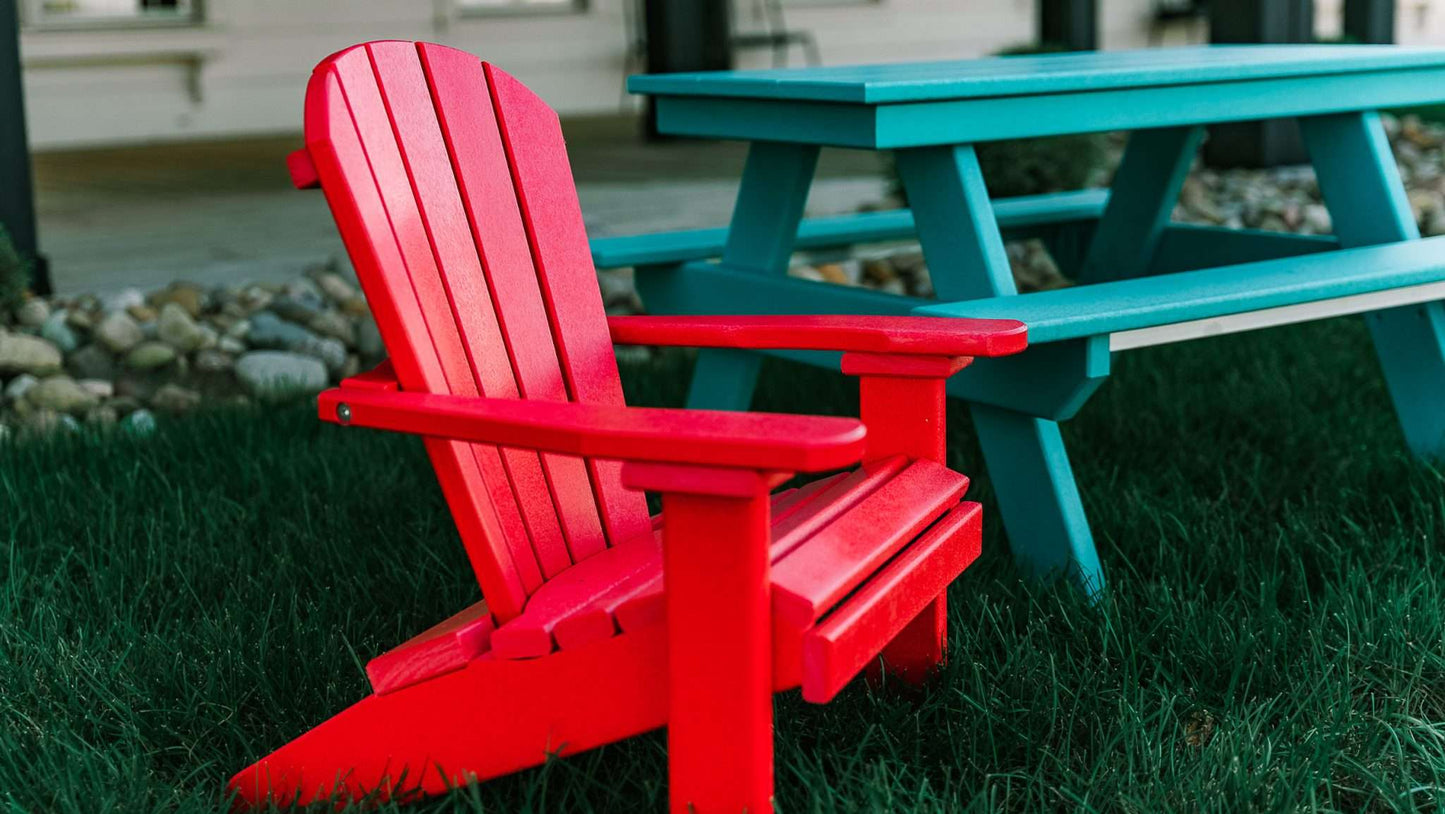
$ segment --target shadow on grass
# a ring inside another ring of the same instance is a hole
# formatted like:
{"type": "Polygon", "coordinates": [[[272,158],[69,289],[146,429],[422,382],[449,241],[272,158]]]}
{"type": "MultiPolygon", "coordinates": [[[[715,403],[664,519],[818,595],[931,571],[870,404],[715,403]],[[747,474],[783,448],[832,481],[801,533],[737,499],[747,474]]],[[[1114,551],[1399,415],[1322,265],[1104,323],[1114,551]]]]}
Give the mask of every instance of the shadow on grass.
{"type": "MultiPolygon", "coordinates": [[[[1116,377],[1065,431],[1111,585],[1106,600],[1092,608],[1067,586],[1023,584],[1015,577],[963,405],[950,405],[951,464],[976,477],[971,496],[986,503],[985,556],[951,588],[951,663],[918,697],[854,686],[831,706],[807,706],[794,693],[778,697],[778,804],[789,811],[1289,810],[1435,807],[1445,768],[1445,693],[1442,689],[1445,489],[1436,471],[1405,456],[1363,327],[1349,319],[1122,356],[1116,377]]],[[[476,600],[478,592],[418,441],[320,424],[306,404],[268,411],[217,411],[166,423],[152,440],[82,437],[0,447],[0,799],[11,811],[223,811],[227,776],[365,694],[364,660],[476,600]]],[[[661,810],[666,802],[664,738],[656,733],[463,790],[410,811],[661,810]]],[[[846,414],[857,408],[852,382],[829,372],[770,362],[758,397],[758,409],[846,414]]],[[[672,353],[623,373],[632,404],[679,404],[691,358],[672,353]]]]}

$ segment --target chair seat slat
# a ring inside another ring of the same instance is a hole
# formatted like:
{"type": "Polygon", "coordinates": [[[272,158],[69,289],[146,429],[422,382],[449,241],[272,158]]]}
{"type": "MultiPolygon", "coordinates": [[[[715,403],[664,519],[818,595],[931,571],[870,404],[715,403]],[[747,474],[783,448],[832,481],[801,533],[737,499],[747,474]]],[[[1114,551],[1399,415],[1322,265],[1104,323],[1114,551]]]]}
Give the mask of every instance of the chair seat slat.
{"type": "Polygon", "coordinates": [[[801,638],[801,682],[805,701],[826,704],[873,659],[875,655],[977,558],[981,550],[981,505],[967,502],[957,505],[801,638]]]}
{"type": "Polygon", "coordinates": [[[773,569],[773,601],[775,617],[801,628],[813,623],[961,498],[969,483],[966,477],[932,461],[918,460],[777,562],[773,569]]]}

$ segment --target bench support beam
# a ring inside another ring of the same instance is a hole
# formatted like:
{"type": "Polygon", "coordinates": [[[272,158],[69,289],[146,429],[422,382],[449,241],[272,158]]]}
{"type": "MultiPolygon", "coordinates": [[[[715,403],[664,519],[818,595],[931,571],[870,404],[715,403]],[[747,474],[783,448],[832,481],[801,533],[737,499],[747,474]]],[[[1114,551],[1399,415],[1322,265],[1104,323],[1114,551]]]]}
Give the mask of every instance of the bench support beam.
{"type": "Polygon", "coordinates": [[[1072,418],[1109,376],[1112,360],[1109,337],[1102,335],[1035,346],[1016,356],[976,360],[972,365],[949,380],[948,394],[974,403],[984,404],[1058,422],[1072,418]]]}
{"type": "Polygon", "coordinates": [[[1338,239],[1327,235],[1309,235],[1180,223],[1172,223],[1165,229],[1148,273],[1152,275],[1192,271],[1332,251],[1341,248],[1338,239]]]}
{"type": "Polygon", "coordinates": [[[1131,134],[1121,163],[1115,175],[1110,196],[1079,275],[1080,282],[1090,283],[1141,276],[1147,273],[1205,131],[1199,125],[1138,131],[1131,134]]]}
{"type": "MultiPolygon", "coordinates": [[[[1347,248],[1420,238],[1386,135],[1376,112],[1340,114],[1300,119],[1300,125],[1326,204],[1330,209],[1341,245],[1347,248]]],[[[1406,442],[1414,454],[1433,459],[1445,458],[1445,321],[1445,305],[1438,301],[1372,312],[1366,318],[1406,442]]]]}
{"type": "MultiPolygon", "coordinates": [[[[1067,574],[1091,595],[1103,590],[1103,580],[1092,537],[1057,422],[975,402],[972,412],[1014,556],[1023,571],[1040,575],[1067,574]]],[[[898,167],[915,214],[915,222],[937,296],[945,301],[1014,296],[1017,291],[993,208],[990,203],[975,152],[970,145],[907,149],[897,152],[898,167]]],[[[1067,394],[1080,404],[1092,390],[1086,381],[1078,386],[1088,392],[1067,394]]]]}
{"type": "MultiPolygon", "coordinates": [[[[762,275],[781,276],[786,273],[819,155],[819,146],[756,141],[750,148],[723,253],[723,262],[730,267],[762,275]]],[[[755,354],[729,350],[705,350],[700,353],[688,396],[688,407],[746,411],[751,402],[761,359],[755,354]]]]}
{"type": "Polygon", "coordinates": [[[897,166],[914,212],[915,226],[929,267],[932,284],[939,300],[950,301],[1017,294],[1004,244],[974,148],[970,145],[902,150],[896,154],[897,166]]]}
{"type": "Polygon", "coordinates": [[[1055,575],[1068,576],[1092,597],[1103,591],[1103,574],[1058,423],[983,404],[972,404],[971,411],[991,485],[995,491],[1015,561],[1024,573],[1041,577],[1055,575]]]}

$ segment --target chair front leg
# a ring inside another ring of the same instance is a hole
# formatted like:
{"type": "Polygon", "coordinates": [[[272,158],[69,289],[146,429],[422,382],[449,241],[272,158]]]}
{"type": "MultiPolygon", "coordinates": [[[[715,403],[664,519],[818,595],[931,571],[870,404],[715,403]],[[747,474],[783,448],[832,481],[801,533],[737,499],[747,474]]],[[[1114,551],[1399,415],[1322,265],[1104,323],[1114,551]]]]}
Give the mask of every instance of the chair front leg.
{"type": "Polygon", "coordinates": [[[663,492],[664,578],[668,634],[669,730],[668,734],[670,807],[673,812],[772,812],[773,768],[771,597],[769,542],[769,492],[786,474],[663,465],[626,464],[623,481],[630,487],[663,492]]]}
{"type": "MultiPolygon", "coordinates": [[[[972,361],[962,357],[928,357],[850,353],[843,355],[842,372],[860,377],[860,417],[868,429],[868,460],[899,455],[946,464],[946,379],[972,361]]],[[[881,664],[869,668],[868,679],[877,682],[883,669],[911,684],[921,683],[944,662],[946,649],[947,594],[941,594],[883,649],[881,664]]]]}

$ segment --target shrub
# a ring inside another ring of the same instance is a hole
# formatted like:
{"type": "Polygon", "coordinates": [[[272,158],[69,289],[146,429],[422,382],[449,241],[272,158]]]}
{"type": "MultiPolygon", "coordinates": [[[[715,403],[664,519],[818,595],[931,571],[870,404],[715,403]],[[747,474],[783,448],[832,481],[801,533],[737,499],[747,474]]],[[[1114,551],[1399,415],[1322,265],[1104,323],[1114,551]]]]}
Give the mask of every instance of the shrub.
{"type": "Polygon", "coordinates": [[[31,262],[20,254],[3,225],[0,223],[0,313],[9,312],[19,305],[29,285],[31,277],[31,262]]]}

